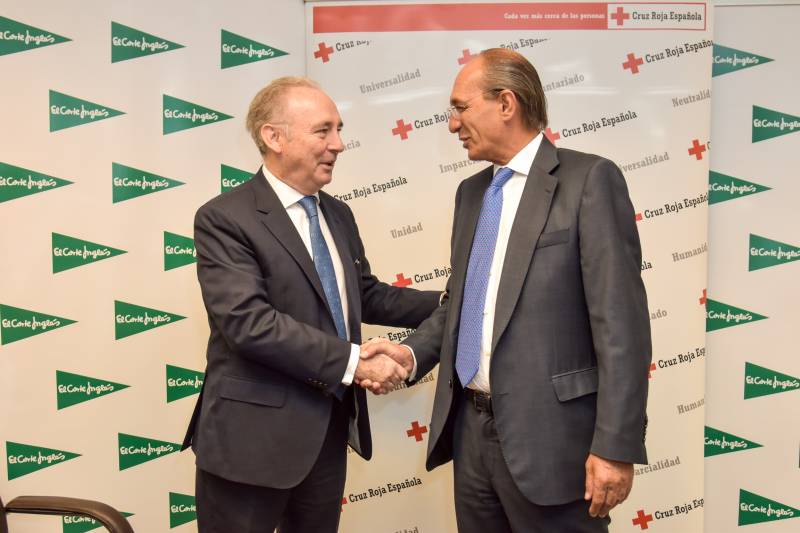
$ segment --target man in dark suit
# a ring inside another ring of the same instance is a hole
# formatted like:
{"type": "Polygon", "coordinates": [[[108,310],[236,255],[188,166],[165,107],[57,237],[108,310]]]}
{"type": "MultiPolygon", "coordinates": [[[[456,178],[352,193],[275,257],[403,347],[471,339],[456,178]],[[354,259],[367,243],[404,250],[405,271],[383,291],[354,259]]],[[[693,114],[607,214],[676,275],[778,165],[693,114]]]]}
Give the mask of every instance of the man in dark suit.
{"type": "Polygon", "coordinates": [[[444,304],[400,346],[383,341],[367,346],[361,357],[382,353],[407,362],[416,357],[415,377],[421,377],[441,362],[429,436],[427,465],[428,470],[453,459],[457,523],[460,532],[607,532],[608,511],[627,497],[632,485],[634,463],[646,463],[644,437],[646,422],[647,374],[651,356],[649,316],[640,270],[641,250],[632,207],[623,176],[611,160],[553,146],[542,134],[547,125],[545,96],[537,72],[521,54],[504,49],[490,49],[466,65],[457,76],[451,95],[449,129],[461,139],[470,159],[495,163],[461,183],[456,194],[451,247],[451,271],[444,304]]]}
{"type": "Polygon", "coordinates": [[[305,533],[336,532],[345,480],[347,444],[367,460],[372,454],[365,390],[351,384],[367,378],[377,391],[385,392],[407,377],[407,370],[388,357],[359,359],[361,322],[414,328],[438,306],[439,294],[398,288],[380,282],[372,275],[353,215],[346,205],[320,190],[331,181],[335,161],[344,148],[340,136],[342,122],[334,102],[313,82],[304,78],[280,78],[258,92],[250,107],[246,124],[263,156],[264,166],[246,183],[209,201],[196,213],[195,230],[199,280],[210,326],[206,378],[183,446],[191,445],[196,455],[198,527],[201,532],[235,533],[305,533]]]}

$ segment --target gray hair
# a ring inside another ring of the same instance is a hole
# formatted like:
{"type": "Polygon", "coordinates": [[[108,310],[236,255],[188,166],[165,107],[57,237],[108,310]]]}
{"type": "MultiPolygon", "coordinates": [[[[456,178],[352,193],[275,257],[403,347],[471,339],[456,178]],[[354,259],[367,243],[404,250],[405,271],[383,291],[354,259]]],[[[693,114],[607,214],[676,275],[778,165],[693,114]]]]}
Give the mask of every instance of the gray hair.
{"type": "Polygon", "coordinates": [[[520,105],[523,121],[528,127],[542,131],[547,127],[547,106],[544,91],[538,73],[530,62],[522,55],[517,52],[503,48],[491,48],[481,52],[479,56],[484,62],[484,69],[482,83],[482,90],[487,93],[499,94],[503,90],[509,90],[514,93],[520,105]]]}
{"type": "Polygon", "coordinates": [[[266,124],[271,122],[281,115],[285,101],[285,95],[291,89],[297,87],[306,87],[316,89],[321,89],[315,81],[305,77],[294,77],[289,76],[276,79],[257,93],[250,104],[246,120],[246,128],[263,156],[269,150],[260,135],[261,128],[266,124]]]}

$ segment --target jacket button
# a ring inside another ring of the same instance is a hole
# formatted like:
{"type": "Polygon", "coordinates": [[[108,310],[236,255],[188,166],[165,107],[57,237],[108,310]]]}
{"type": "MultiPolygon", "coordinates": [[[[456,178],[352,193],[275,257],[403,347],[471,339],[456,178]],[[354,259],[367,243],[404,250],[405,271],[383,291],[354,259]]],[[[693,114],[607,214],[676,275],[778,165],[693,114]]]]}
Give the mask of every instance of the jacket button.
{"type": "Polygon", "coordinates": [[[449,380],[448,381],[448,387],[452,389],[452,379],[451,379],[449,380]]]}

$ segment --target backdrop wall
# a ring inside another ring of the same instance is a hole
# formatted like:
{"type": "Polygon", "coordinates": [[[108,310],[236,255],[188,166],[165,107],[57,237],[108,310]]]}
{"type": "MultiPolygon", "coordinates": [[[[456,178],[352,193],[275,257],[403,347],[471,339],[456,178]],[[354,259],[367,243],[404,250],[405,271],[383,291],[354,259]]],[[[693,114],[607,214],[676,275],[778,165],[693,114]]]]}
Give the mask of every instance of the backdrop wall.
{"type": "MultiPolygon", "coordinates": [[[[328,189],[353,207],[374,269],[380,277],[418,288],[443,289],[446,280],[454,192],[459,182],[486,165],[470,162],[456,137],[448,132],[446,110],[453,79],[463,63],[483,49],[498,46],[512,47],[530,59],[539,71],[549,100],[550,126],[546,134],[559,146],[602,154],[617,162],[626,176],[636,210],[643,249],[642,273],[648,290],[654,348],[650,387],[648,443],[650,465],[636,467],[636,488],[629,500],[614,513],[613,531],[636,531],[646,528],[685,533],[702,530],[703,460],[700,448],[703,420],[705,340],[703,295],[705,287],[711,33],[710,9],[703,3],[626,4],[586,3],[497,4],[377,4],[360,2],[326,3],[307,5],[307,72],[330,92],[342,110],[349,149],[339,159],[336,179],[328,189]]],[[[373,399],[370,405],[375,436],[375,456],[369,464],[351,455],[342,522],[342,531],[373,531],[376,523],[385,524],[381,531],[455,531],[452,503],[452,472],[449,465],[427,474],[423,465],[436,375],[435,371],[424,384],[373,399]],[[398,484],[410,486],[391,491],[398,484]]],[[[400,338],[406,333],[368,326],[365,333],[400,338]]]]}
{"type": "Polygon", "coordinates": [[[713,74],[712,134],[715,149],[711,158],[709,251],[707,412],[705,434],[707,516],[706,532],[733,531],[741,525],[754,532],[800,531],[800,508],[798,446],[800,439],[800,369],[795,338],[800,313],[796,304],[800,295],[798,282],[800,250],[800,218],[795,204],[800,192],[798,183],[800,111],[796,87],[800,62],[796,55],[800,45],[795,28],[800,16],[800,4],[763,6],[733,5],[718,7],[713,74]]]}
{"type": "MultiPolygon", "coordinates": [[[[0,284],[0,397],[6,458],[0,493],[6,498],[25,493],[54,493],[101,499],[128,513],[136,531],[194,530],[193,456],[176,452],[202,379],[207,326],[195,276],[191,223],[195,209],[209,198],[247,178],[258,166],[258,154],[242,127],[247,106],[256,90],[278,75],[309,73],[335,98],[344,116],[347,151],[340,156],[334,183],[327,189],[353,207],[375,272],[384,279],[419,288],[442,289],[448,273],[448,248],[454,191],[458,182],[484,166],[470,162],[446,126],[449,89],[461,64],[486,47],[505,46],[519,50],[539,68],[550,104],[550,137],[557,145],[606,155],[623,168],[637,213],[644,251],[642,271],[648,291],[654,340],[648,439],[651,464],[637,467],[635,493],[614,515],[613,531],[702,531],[703,494],[701,439],[704,403],[706,236],[712,10],[704,3],[607,4],[599,3],[487,4],[381,7],[359,2],[355,10],[345,5],[247,2],[234,9],[180,2],[127,5],[86,2],[79,12],[53,1],[11,6],[0,11],[0,58],[8,81],[0,89],[4,128],[0,128],[0,206],[5,223],[0,233],[5,256],[0,284]]],[[[371,464],[351,455],[341,531],[454,531],[450,468],[424,472],[424,453],[436,372],[418,386],[370,400],[376,453],[371,464]]],[[[86,531],[95,524],[43,517],[11,517],[17,531],[86,531]]],[[[384,335],[399,341],[406,332],[366,326],[366,336],[384,335]]]]}

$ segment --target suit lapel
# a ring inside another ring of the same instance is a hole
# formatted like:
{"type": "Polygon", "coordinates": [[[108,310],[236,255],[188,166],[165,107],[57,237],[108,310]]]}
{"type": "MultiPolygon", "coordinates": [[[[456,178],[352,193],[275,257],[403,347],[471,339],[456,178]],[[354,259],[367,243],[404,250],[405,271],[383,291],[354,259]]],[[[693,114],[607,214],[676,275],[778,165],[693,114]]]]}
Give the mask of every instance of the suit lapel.
{"type": "Polygon", "coordinates": [[[247,183],[251,185],[255,196],[256,208],[260,214],[261,221],[299,265],[310,283],[327,307],[327,301],[312,259],[307,250],[288,214],[264,176],[260,169],[257,174],[247,183]]]}
{"type": "Polygon", "coordinates": [[[550,173],[558,164],[555,148],[544,136],[539,149],[531,167],[514,220],[509,238],[496,301],[491,350],[493,354],[499,340],[508,324],[518,300],[522,286],[528,274],[536,244],[546,223],[558,180],[550,173]]]}
{"type": "Polygon", "coordinates": [[[361,324],[359,288],[359,282],[351,249],[352,236],[346,229],[336,208],[333,199],[324,193],[320,193],[320,204],[328,226],[336,246],[343,268],[345,280],[345,291],[348,302],[348,320],[351,339],[355,340],[360,342],[360,328],[361,324]]]}

